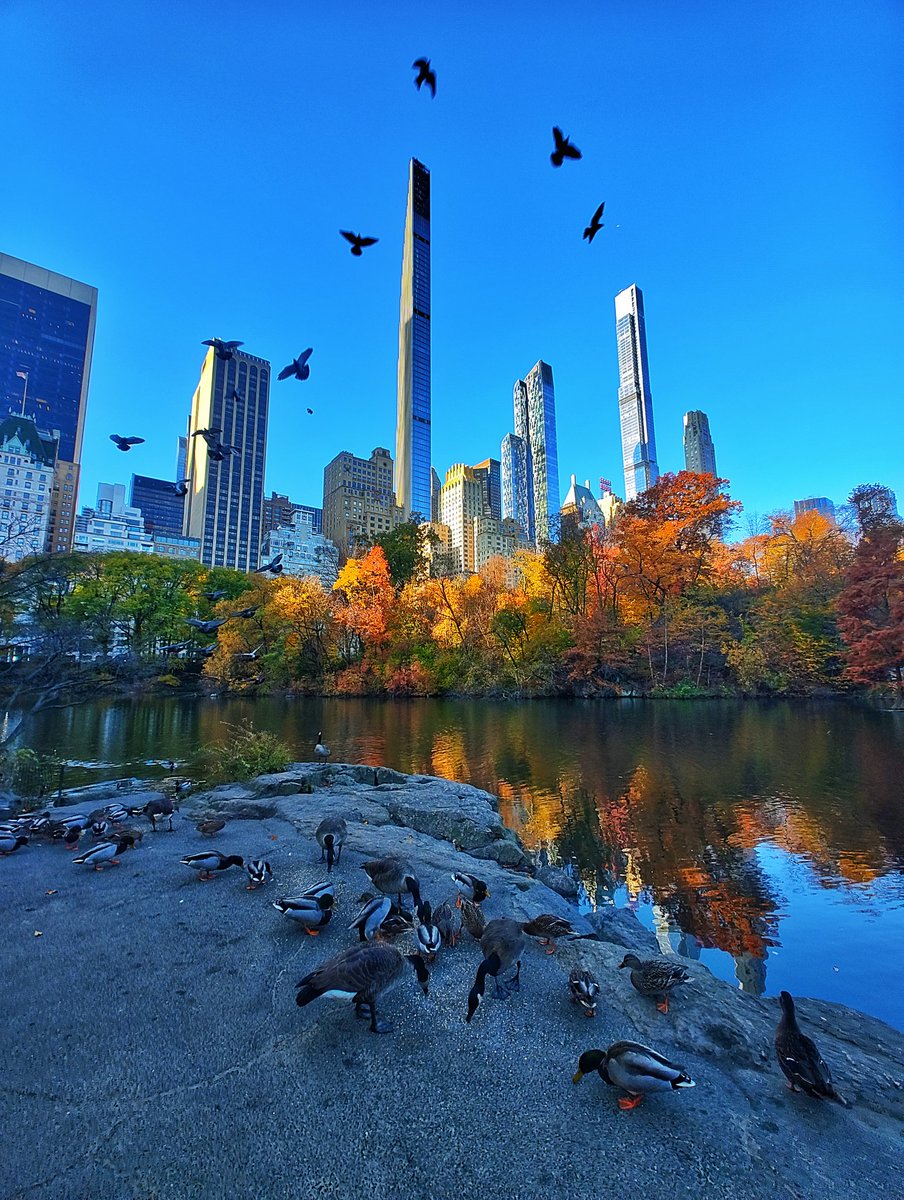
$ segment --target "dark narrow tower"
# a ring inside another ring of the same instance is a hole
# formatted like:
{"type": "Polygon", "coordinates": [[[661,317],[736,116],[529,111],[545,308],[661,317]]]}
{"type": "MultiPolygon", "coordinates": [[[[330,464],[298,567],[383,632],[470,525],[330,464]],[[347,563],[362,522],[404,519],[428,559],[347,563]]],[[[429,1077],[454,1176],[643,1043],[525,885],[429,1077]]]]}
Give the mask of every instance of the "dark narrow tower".
{"type": "Polygon", "coordinates": [[[407,518],[417,512],[423,520],[429,520],[431,513],[431,341],[430,182],[430,173],[417,159],[411,159],[401,281],[398,372],[395,484],[396,502],[407,518]]]}
{"type": "Polygon", "coordinates": [[[714,448],[707,415],[699,410],[692,410],[684,414],[684,446],[686,471],[716,475],[716,466],[714,448]]]}

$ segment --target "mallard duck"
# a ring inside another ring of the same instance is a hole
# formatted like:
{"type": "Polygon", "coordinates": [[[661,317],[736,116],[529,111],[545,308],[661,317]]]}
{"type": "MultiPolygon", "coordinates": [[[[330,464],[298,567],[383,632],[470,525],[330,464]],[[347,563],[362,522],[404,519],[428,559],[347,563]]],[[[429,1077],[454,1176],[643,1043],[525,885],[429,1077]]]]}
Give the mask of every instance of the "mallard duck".
{"type": "Polygon", "coordinates": [[[27,835],[10,832],[0,835],[0,855],[5,856],[11,855],[23,846],[28,844],[29,838],[27,835]]]}
{"type": "Polygon", "coordinates": [[[271,905],[289,919],[298,924],[311,936],[318,936],[320,931],[328,924],[332,916],[334,901],[332,893],[327,891],[315,896],[306,894],[295,898],[284,898],[273,901],[271,905]]]}
{"type": "Polygon", "coordinates": [[[235,855],[227,856],[216,850],[209,851],[183,857],[179,860],[182,865],[186,865],[199,872],[198,879],[202,881],[206,881],[214,877],[213,873],[223,871],[232,866],[244,867],[244,861],[242,857],[235,855]]]}
{"type": "Polygon", "coordinates": [[[347,836],[347,823],[343,818],[334,816],[325,818],[320,823],[315,832],[315,837],[321,849],[321,862],[326,858],[328,873],[332,870],[334,863],[338,864],[341,856],[341,851],[347,836]]]}
{"type": "Polygon", "coordinates": [[[168,822],[168,831],[173,831],[172,817],[176,807],[172,797],[162,797],[150,800],[143,808],[138,810],[150,819],[153,833],[157,831],[156,820],[166,818],[168,822]]]}
{"type": "Polygon", "coordinates": [[[245,862],[244,866],[249,878],[249,883],[246,890],[254,890],[259,887],[264,885],[273,878],[273,873],[269,862],[259,859],[252,859],[245,862]]]}
{"type": "Polygon", "coordinates": [[[377,943],[365,943],[343,950],[308,974],[297,985],[296,1004],[304,1006],[321,996],[354,1001],[356,1017],[369,1017],[371,1033],[389,1033],[393,1026],[377,1019],[376,1005],[377,999],[404,978],[407,964],[414,969],[424,994],[428,995],[429,973],[421,956],[417,954],[404,955],[393,947],[377,943]]]}
{"type": "Polygon", "coordinates": [[[112,829],[113,823],[106,818],[102,818],[91,822],[91,832],[93,836],[100,838],[106,837],[112,829]]]}
{"type": "Polygon", "coordinates": [[[669,1010],[669,992],[675,987],[689,980],[690,976],[682,966],[665,958],[642,960],[632,953],[625,955],[619,969],[629,967],[632,986],[642,995],[655,998],[660,997],[655,1005],[659,1011],[667,1014],[669,1010]]]}
{"type": "Polygon", "coordinates": [[[331,752],[330,748],[323,744],[323,733],[319,730],[317,737],[317,743],[315,744],[314,751],[315,758],[321,761],[326,761],[330,756],[331,752]]]}
{"type": "Polygon", "coordinates": [[[300,893],[301,897],[317,899],[323,895],[329,894],[332,899],[335,907],[339,907],[338,901],[336,901],[334,893],[335,889],[335,884],[331,881],[323,881],[307,889],[300,893]]]}
{"type": "Polygon", "coordinates": [[[118,803],[111,803],[102,809],[99,819],[105,819],[115,823],[121,823],[127,820],[133,815],[128,808],[118,803]]]}
{"type": "Polygon", "coordinates": [[[443,946],[454,947],[459,939],[463,925],[461,910],[454,904],[447,900],[438,905],[433,914],[433,923],[439,931],[443,946]]]}
{"type": "Polygon", "coordinates": [[[383,921],[388,917],[393,906],[391,899],[387,896],[369,898],[348,926],[348,930],[357,929],[359,934],[359,941],[371,941],[378,936],[383,921]]]}
{"type": "Polygon", "coordinates": [[[480,944],[484,957],[478,969],[474,983],[468,995],[468,1007],[466,1022],[470,1023],[484,995],[486,975],[494,977],[496,998],[505,1000],[512,990],[520,989],[521,958],[525,943],[522,923],[509,918],[496,918],[488,923],[480,940],[480,944]],[[499,976],[509,970],[514,965],[516,969],[513,977],[506,986],[499,983],[499,976]]]}
{"type": "Polygon", "coordinates": [[[576,966],[571,970],[568,981],[569,993],[572,1001],[580,1005],[586,1016],[591,1018],[596,1015],[596,1008],[600,993],[600,986],[596,978],[588,968],[580,966],[576,966]]]}
{"type": "Polygon", "coordinates": [[[475,941],[480,941],[486,928],[486,918],[477,903],[462,898],[460,905],[461,920],[464,927],[475,941]]]}
{"type": "Polygon", "coordinates": [[[547,946],[547,954],[554,954],[556,950],[556,938],[576,935],[576,931],[567,919],[548,913],[543,913],[522,925],[523,931],[529,936],[537,938],[541,944],[547,946]]]}
{"type": "Polygon", "coordinates": [[[72,860],[75,864],[93,866],[95,870],[100,871],[105,863],[112,865],[121,865],[117,856],[133,846],[133,839],[127,835],[114,842],[110,841],[100,842],[89,850],[72,860]]]}
{"type": "Polygon", "coordinates": [[[405,860],[391,856],[381,858],[363,863],[362,868],[367,874],[377,889],[387,895],[396,895],[398,899],[398,908],[402,908],[402,892],[409,892],[413,898],[415,908],[420,905],[421,899],[419,881],[412,866],[405,860]]]}
{"type": "Polygon", "coordinates": [[[80,840],[84,833],[84,827],[79,824],[69,824],[55,834],[55,836],[61,838],[65,848],[70,850],[78,848],[80,840]]]}
{"type": "Polygon", "coordinates": [[[850,1103],[835,1090],[829,1068],[822,1058],[814,1041],[802,1032],[797,1022],[793,998],[786,990],[779,993],[782,1014],[777,1026],[775,1036],[775,1048],[780,1067],[789,1082],[790,1089],[795,1092],[799,1088],[811,1096],[833,1100],[845,1107],[850,1107],[850,1103]]]}
{"type": "Polygon", "coordinates": [[[220,817],[218,818],[209,818],[199,821],[196,825],[197,831],[203,836],[213,836],[224,828],[226,823],[225,818],[220,817]]]}
{"type": "Polygon", "coordinates": [[[580,1057],[577,1071],[573,1077],[573,1082],[578,1084],[584,1075],[596,1071],[606,1083],[622,1088],[632,1098],[622,1097],[617,1101],[622,1110],[634,1109],[648,1092],[665,1091],[694,1087],[695,1083],[683,1070],[650,1048],[630,1041],[620,1041],[612,1044],[606,1051],[595,1049],[584,1052],[580,1057]]]}
{"type": "Polygon", "coordinates": [[[478,905],[490,895],[486,882],[473,874],[462,872],[456,872],[451,876],[458,890],[456,905],[460,908],[463,897],[478,905]]]}
{"type": "Polygon", "coordinates": [[[418,919],[415,926],[415,933],[421,952],[429,963],[434,961],[442,944],[440,932],[434,922],[430,903],[426,901],[418,907],[418,919]]]}

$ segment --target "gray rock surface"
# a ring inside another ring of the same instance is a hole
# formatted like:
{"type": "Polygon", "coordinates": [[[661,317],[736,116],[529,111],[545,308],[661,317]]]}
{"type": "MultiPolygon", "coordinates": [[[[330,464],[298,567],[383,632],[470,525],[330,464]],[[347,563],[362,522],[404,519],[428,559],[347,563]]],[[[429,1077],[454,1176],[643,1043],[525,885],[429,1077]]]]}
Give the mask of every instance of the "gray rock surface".
{"type": "Polygon", "coordinates": [[[594,912],[588,914],[586,918],[601,940],[623,947],[640,955],[659,955],[661,950],[655,935],[642,924],[631,910],[612,907],[601,908],[594,912]]]}

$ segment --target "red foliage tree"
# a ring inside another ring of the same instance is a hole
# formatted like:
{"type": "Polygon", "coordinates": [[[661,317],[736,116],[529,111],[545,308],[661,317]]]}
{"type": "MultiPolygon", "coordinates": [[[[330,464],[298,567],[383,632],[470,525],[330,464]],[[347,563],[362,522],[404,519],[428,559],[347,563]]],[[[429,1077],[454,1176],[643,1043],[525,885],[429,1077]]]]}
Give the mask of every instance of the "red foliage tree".
{"type": "Polygon", "coordinates": [[[838,627],[846,646],[846,677],[859,683],[882,682],[894,678],[899,694],[904,690],[904,560],[902,556],[904,525],[894,520],[882,520],[869,525],[855,550],[853,562],[847,574],[845,585],[837,601],[838,627]]]}

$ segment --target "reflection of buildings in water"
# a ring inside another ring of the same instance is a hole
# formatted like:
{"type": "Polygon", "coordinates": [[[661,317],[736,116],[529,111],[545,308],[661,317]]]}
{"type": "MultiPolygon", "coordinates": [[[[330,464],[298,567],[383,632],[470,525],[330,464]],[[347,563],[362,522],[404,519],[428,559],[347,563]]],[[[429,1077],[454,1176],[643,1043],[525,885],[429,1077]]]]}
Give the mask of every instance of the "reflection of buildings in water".
{"type": "Polygon", "coordinates": [[[764,951],[763,957],[758,957],[749,953],[744,953],[734,956],[735,968],[735,975],[739,983],[740,990],[751,995],[760,996],[764,994],[766,985],[766,961],[768,957],[768,953],[764,951]]]}
{"type": "Polygon", "coordinates": [[[692,934],[682,931],[678,940],[676,948],[676,952],[680,955],[695,961],[700,959],[702,943],[692,934]]]}
{"type": "Polygon", "coordinates": [[[662,953],[667,954],[674,953],[693,960],[700,960],[701,943],[694,935],[683,930],[671,914],[659,904],[654,904],[652,909],[654,922],[654,931],[662,953]]]}
{"type": "Polygon", "coordinates": [[[637,849],[624,848],[625,861],[624,878],[630,900],[636,902],[644,890],[644,882],[641,869],[641,857],[637,849]]]}

